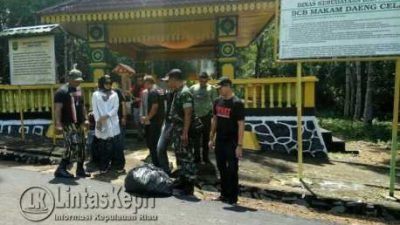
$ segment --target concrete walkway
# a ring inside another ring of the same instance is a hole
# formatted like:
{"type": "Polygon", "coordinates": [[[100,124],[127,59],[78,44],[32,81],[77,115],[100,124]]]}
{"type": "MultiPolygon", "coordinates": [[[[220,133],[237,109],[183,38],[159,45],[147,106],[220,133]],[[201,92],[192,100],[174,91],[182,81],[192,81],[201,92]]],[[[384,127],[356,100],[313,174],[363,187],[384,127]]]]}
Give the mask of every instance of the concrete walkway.
{"type": "Polygon", "coordinates": [[[127,195],[122,187],[120,194],[117,194],[121,187],[109,183],[88,179],[67,180],[61,179],[54,179],[51,174],[30,171],[0,166],[0,215],[2,225],[21,224],[97,224],[106,223],[107,219],[109,224],[155,224],[172,225],[183,224],[187,225],[196,224],[221,225],[225,224],[280,225],[322,225],[327,223],[280,215],[243,207],[234,207],[220,202],[206,201],[201,201],[195,198],[184,198],[176,197],[149,199],[127,195]],[[36,220],[42,219],[48,217],[40,222],[32,222],[27,219],[36,220]],[[120,204],[127,208],[114,208],[120,204]],[[101,208],[90,209],[97,206],[101,208]]]}

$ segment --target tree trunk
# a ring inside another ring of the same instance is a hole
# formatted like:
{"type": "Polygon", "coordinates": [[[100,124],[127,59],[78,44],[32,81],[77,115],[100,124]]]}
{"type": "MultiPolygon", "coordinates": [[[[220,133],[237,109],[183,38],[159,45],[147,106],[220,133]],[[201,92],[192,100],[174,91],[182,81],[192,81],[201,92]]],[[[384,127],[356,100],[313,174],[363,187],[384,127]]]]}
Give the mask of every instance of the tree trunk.
{"type": "Polygon", "coordinates": [[[351,114],[350,115],[351,101],[351,63],[346,63],[345,66],[345,77],[346,75],[345,82],[345,96],[344,111],[344,115],[345,117],[349,117],[351,114]]]}
{"type": "MultiPolygon", "coordinates": [[[[68,67],[69,69],[68,62],[68,46],[69,36],[66,34],[64,34],[64,62],[63,61],[64,65],[64,77],[67,73],[68,75],[68,67]]],[[[61,79],[60,74],[58,78],[60,82],[61,79]]]]}
{"type": "Polygon", "coordinates": [[[371,62],[370,61],[367,65],[367,80],[365,98],[365,102],[363,115],[363,119],[364,125],[371,125],[372,123],[373,109],[372,105],[373,93],[373,83],[374,85],[373,79],[375,71],[374,70],[373,63],[371,62]]]}
{"type": "Polygon", "coordinates": [[[355,80],[354,75],[355,77],[354,69],[354,65],[355,64],[351,63],[350,81],[350,112],[349,116],[352,116],[354,112],[355,98],[355,93],[356,89],[355,84],[355,80]]]}
{"type": "Polygon", "coordinates": [[[256,46],[257,46],[257,50],[255,62],[255,77],[258,78],[260,77],[260,72],[261,74],[260,68],[262,57],[262,51],[265,49],[263,48],[264,42],[264,35],[262,35],[258,40],[256,46]]]}
{"type": "Polygon", "coordinates": [[[354,114],[353,118],[354,120],[358,120],[361,118],[362,104],[362,81],[361,68],[361,64],[360,62],[356,62],[356,70],[355,68],[356,74],[356,97],[354,114]]]}

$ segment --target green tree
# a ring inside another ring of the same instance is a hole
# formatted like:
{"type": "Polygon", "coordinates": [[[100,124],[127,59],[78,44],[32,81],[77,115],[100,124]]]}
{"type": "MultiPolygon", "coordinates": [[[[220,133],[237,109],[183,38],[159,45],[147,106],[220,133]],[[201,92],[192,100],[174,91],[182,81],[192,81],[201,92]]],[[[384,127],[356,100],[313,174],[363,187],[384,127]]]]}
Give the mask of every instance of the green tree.
{"type": "Polygon", "coordinates": [[[291,76],[295,74],[296,70],[296,66],[293,64],[284,64],[276,63],[274,56],[274,37],[275,29],[273,25],[267,27],[260,33],[261,34],[252,41],[249,46],[239,49],[238,52],[239,77],[244,78],[249,78],[253,77],[258,78],[264,77],[281,76],[291,76]]]}
{"type": "Polygon", "coordinates": [[[17,0],[19,1],[13,0],[0,0],[0,30],[7,28],[13,27],[24,26],[29,26],[38,25],[39,23],[36,13],[38,11],[45,8],[66,1],[64,0],[17,0]]]}

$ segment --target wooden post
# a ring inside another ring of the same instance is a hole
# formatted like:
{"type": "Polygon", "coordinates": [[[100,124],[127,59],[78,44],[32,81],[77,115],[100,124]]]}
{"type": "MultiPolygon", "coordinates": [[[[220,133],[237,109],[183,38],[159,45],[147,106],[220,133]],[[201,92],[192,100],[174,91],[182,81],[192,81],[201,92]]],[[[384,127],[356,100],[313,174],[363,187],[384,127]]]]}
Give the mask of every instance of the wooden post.
{"type": "Polygon", "coordinates": [[[270,104],[270,108],[274,108],[274,85],[272,82],[269,86],[269,92],[270,104]]]}
{"type": "Polygon", "coordinates": [[[283,107],[283,102],[282,104],[283,98],[283,85],[281,82],[278,87],[278,107],[281,108],[283,107]]]}
{"type": "Polygon", "coordinates": [[[315,82],[311,82],[309,81],[305,83],[304,88],[305,88],[304,93],[304,107],[315,108],[315,82]]]}
{"type": "Polygon", "coordinates": [[[292,96],[291,92],[292,86],[292,82],[291,84],[290,82],[286,84],[286,86],[287,90],[286,88],[287,106],[285,107],[289,108],[292,107],[292,102],[291,104],[292,96]]]}
{"type": "Polygon", "coordinates": [[[22,92],[20,84],[18,87],[18,100],[20,105],[19,106],[20,117],[21,127],[21,136],[22,140],[25,140],[25,136],[24,121],[23,105],[22,102],[22,92]]]}
{"type": "Polygon", "coordinates": [[[248,85],[245,85],[245,92],[244,96],[245,102],[244,101],[245,105],[245,108],[248,108],[249,107],[248,103],[249,99],[249,94],[248,85]]]}
{"type": "Polygon", "coordinates": [[[265,84],[262,84],[261,87],[261,108],[264,109],[266,108],[265,100],[266,102],[265,96],[266,92],[265,94],[265,84]]]}
{"type": "Polygon", "coordinates": [[[253,108],[257,108],[257,85],[252,85],[253,90],[252,95],[253,97],[252,101],[253,99],[253,108]]]}

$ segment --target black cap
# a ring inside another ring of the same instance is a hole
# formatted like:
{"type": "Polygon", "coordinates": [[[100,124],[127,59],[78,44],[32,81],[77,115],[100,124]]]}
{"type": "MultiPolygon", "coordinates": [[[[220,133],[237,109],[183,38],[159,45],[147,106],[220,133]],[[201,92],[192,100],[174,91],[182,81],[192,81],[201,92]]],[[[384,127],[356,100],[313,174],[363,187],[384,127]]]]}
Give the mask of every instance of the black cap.
{"type": "Polygon", "coordinates": [[[229,86],[231,87],[232,85],[232,81],[227,77],[221,77],[220,79],[219,77],[217,84],[214,86],[217,88],[219,88],[223,86],[229,86]]]}
{"type": "Polygon", "coordinates": [[[179,69],[173,69],[169,71],[164,78],[161,79],[164,81],[168,81],[169,79],[184,80],[183,74],[181,70],[179,69]]]}
{"type": "Polygon", "coordinates": [[[197,76],[200,78],[209,78],[209,74],[208,76],[207,72],[202,72],[197,76]]]}

